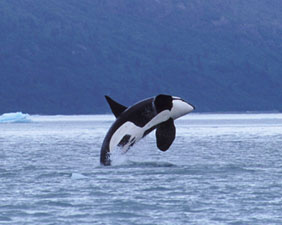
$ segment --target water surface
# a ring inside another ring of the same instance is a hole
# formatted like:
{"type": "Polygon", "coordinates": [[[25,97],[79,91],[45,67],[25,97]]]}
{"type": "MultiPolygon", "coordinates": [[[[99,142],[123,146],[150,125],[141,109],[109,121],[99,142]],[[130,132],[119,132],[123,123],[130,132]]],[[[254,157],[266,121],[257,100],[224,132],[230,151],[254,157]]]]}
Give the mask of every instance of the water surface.
{"type": "Polygon", "coordinates": [[[282,114],[191,114],[176,121],[176,139],[168,152],[162,152],[157,149],[153,132],[131,149],[126,155],[113,154],[113,166],[108,167],[100,166],[99,161],[100,148],[104,137],[114,118],[108,115],[86,116],[30,116],[31,123],[0,123],[0,224],[141,224],[257,224],[282,224],[282,114]]]}

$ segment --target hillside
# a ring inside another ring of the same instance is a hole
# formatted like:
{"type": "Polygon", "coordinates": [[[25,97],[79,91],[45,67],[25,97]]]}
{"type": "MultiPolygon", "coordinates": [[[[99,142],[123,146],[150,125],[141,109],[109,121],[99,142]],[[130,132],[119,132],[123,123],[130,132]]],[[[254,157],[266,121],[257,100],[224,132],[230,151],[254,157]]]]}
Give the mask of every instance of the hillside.
{"type": "Polygon", "coordinates": [[[146,0],[142,1],[122,0],[80,0],[48,0],[43,1],[29,0],[5,0],[0,2],[0,113],[15,111],[21,111],[34,114],[73,114],[104,113],[110,111],[103,96],[107,94],[124,104],[131,104],[141,99],[160,93],[166,93],[182,97],[195,105],[200,112],[228,111],[257,111],[282,110],[282,13],[282,3],[277,0],[248,0],[216,0],[212,1],[200,0],[146,0]]]}

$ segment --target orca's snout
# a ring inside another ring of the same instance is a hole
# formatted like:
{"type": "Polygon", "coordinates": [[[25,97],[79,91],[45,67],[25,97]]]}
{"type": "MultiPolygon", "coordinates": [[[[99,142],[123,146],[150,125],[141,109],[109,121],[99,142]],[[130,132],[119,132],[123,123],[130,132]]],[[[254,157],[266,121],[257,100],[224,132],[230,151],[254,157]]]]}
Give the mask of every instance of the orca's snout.
{"type": "Polygon", "coordinates": [[[185,100],[181,99],[182,101],[189,105],[189,106],[191,110],[191,111],[188,112],[190,112],[194,110],[196,109],[196,107],[190,103],[186,102],[185,100]]]}
{"type": "Polygon", "coordinates": [[[171,117],[174,119],[176,119],[185,115],[195,110],[195,108],[192,104],[188,103],[182,99],[177,97],[173,97],[173,101],[172,102],[173,104],[171,112],[171,117]]]}

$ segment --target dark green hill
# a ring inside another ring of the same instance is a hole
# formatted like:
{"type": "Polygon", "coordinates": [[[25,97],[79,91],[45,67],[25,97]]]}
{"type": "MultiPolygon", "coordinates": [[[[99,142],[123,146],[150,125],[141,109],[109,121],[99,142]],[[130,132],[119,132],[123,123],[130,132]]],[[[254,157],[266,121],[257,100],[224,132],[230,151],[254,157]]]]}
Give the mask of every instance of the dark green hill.
{"type": "Polygon", "coordinates": [[[124,104],[131,104],[141,99],[160,93],[166,93],[182,97],[195,105],[198,111],[233,111],[282,110],[282,3],[278,0],[252,0],[248,1],[216,0],[212,1],[200,0],[154,0],[135,1],[129,0],[78,0],[2,0],[0,6],[0,113],[15,111],[43,114],[81,114],[110,112],[103,95],[107,94],[124,104]]]}

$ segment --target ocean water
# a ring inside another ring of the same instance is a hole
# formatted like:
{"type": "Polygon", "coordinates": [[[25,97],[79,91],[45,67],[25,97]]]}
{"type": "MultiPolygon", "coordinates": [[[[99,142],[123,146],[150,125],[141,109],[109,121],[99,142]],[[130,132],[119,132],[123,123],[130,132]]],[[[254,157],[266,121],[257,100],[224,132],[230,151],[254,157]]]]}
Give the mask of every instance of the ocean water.
{"type": "Polygon", "coordinates": [[[191,114],[176,121],[176,139],[168,151],[162,152],[157,149],[153,132],[123,155],[117,153],[113,155],[113,165],[108,167],[100,166],[99,161],[100,148],[104,137],[114,118],[108,115],[84,116],[29,116],[32,122],[22,123],[0,123],[0,224],[99,224],[103,225],[146,224],[174,225],[191,224],[282,224],[282,114],[191,114]]]}

